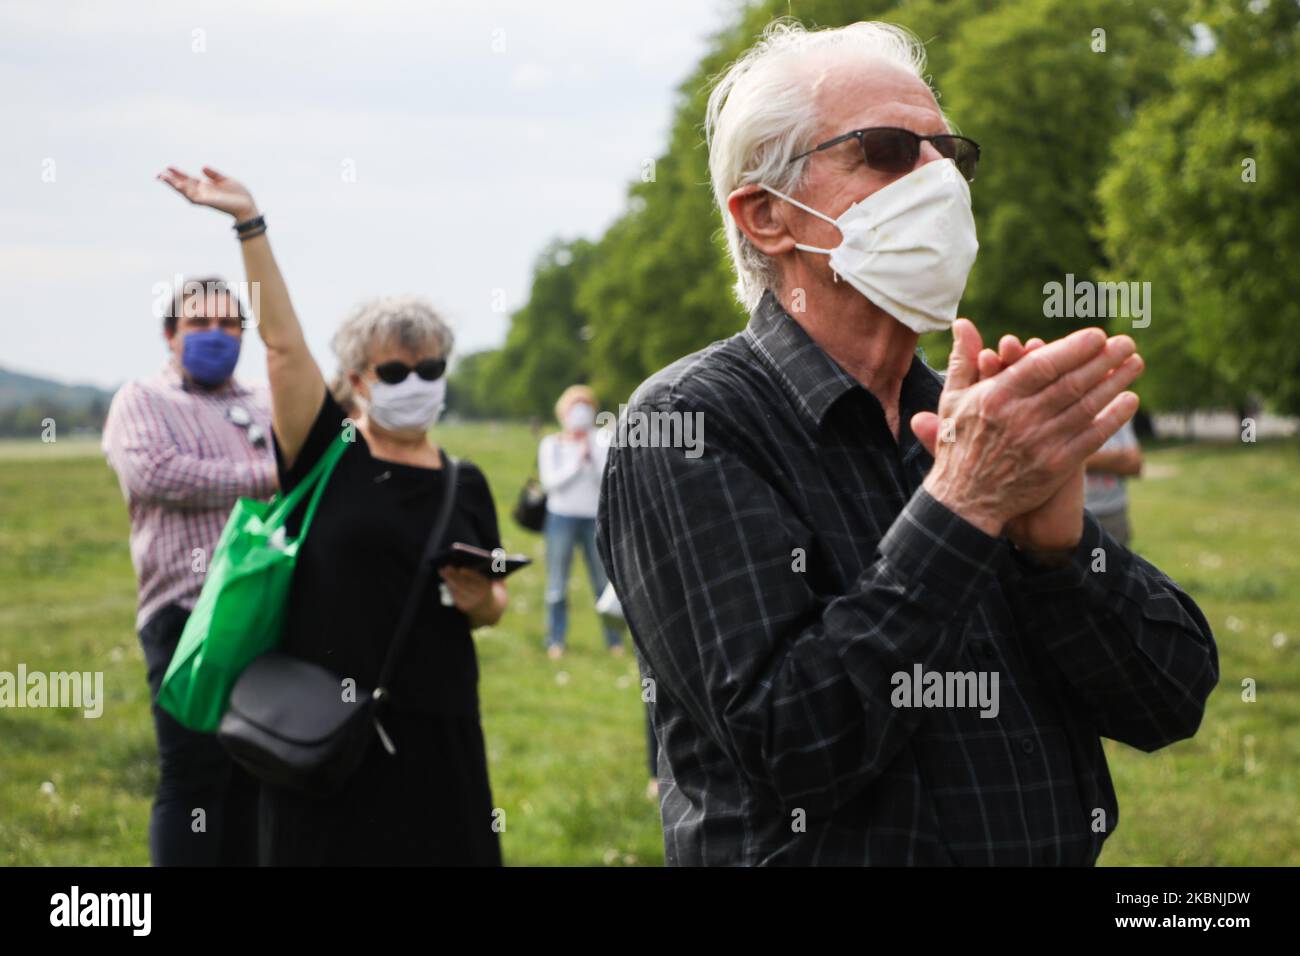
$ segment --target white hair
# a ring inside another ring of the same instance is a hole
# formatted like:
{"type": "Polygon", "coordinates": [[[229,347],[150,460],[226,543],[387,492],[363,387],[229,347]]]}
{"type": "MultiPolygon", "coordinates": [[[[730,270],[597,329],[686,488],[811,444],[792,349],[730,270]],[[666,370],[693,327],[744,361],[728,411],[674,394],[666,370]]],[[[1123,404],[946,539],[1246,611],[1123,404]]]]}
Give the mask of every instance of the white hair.
{"type": "Polygon", "coordinates": [[[713,193],[722,214],[729,249],[737,274],[736,295],[746,308],[753,310],[766,288],[778,286],[774,260],[758,250],[739,229],[727,209],[727,196],[745,184],[763,183],[790,195],[799,187],[808,159],[791,162],[792,158],[812,146],[819,122],[812,107],[815,89],[832,58],[874,59],[899,67],[924,81],[925,45],[906,28],[882,22],[859,22],[842,27],[807,31],[799,22],[782,18],[768,25],[759,40],[718,78],[708,98],[705,128],[713,193]]]}
{"type": "Polygon", "coordinates": [[[433,349],[443,358],[449,358],[453,345],[453,333],[427,300],[415,296],[395,296],[379,298],[362,303],[347,316],[333,338],[332,345],[343,371],[363,372],[371,361],[375,349],[391,343],[417,354],[433,349]]]}

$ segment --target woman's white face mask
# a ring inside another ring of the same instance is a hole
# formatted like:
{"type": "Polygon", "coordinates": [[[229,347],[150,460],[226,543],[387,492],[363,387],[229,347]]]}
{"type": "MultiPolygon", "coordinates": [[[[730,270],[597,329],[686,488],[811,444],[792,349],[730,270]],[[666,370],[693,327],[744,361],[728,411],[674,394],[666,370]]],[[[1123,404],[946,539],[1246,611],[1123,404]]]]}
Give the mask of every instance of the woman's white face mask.
{"type": "Polygon", "coordinates": [[[566,412],[564,419],[565,429],[576,431],[585,431],[591,429],[595,422],[595,409],[589,404],[584,401],[572,403],[566,412]]]}
{"type": "Polygon", "coordinates": [[[953,323],[978,247],[968,184],[950,158],[927,163],[847,208],[836,220],[769,187],[761,188],[836,226],[843,236],[840,244],[831,250],[796,243],[796,249],[829,255],[831,269],[879,307],[918,334],[946,329],[953,323]]]}
{"type": "Polygon", "coordinates": [[[388,431],[426,431],[436,423],[445,405],[446,374],[431,382],[424,380],[412,370],[401,383],[391,384],[381,381],[368,382],[371,397],[368,401],[358,395],[358,400],[371,420],[388,431]]]}

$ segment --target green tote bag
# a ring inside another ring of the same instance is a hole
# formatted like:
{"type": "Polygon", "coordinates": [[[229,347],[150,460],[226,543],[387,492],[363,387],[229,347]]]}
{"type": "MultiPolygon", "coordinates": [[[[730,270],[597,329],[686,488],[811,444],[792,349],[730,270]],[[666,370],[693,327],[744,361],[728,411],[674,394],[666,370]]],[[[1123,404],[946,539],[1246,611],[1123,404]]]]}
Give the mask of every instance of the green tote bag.
{"type": "Polygon", "coordinates": [[[287,495],[267,502],[239,497],[222,532],[196,605],[190,614],[160,688],[157,703],[183,725],[198,732],[215,732],[228,705],[230,689],[248,664],[281,643],[292,577],[300,544],[305,539],[330,474],[348,444],[342,431],[305,478],[287,495]],[[308,492],[312,494],[297,538],[288,539],[285,522],[308,492]]]}

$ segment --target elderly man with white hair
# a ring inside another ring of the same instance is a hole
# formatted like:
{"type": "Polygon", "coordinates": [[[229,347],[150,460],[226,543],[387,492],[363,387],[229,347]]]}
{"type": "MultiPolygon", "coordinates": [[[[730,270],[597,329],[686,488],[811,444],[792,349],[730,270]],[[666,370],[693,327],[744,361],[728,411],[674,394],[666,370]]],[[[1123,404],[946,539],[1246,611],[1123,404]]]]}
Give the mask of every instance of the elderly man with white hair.
{"type": "Polygon", "coordinates": [[[749,322],[745,330],[661,370],[636,390],[626,415],[701,414],[710,437],[698,458],[655,442],[613,449],[603,483],[598,541],[652,688],[666,854],[669,864],[1092,864],[1119,816],[1100,737],[1151,751],[1195,733],[1218,671],[1215,643],[1203,613],[1164,574],[1117,543],[1083,508],[1084,461],[1137,410],[1129,385],[1143,369],[1132,339],[1086,328],[1049,344],[1006,336],[993,351],[956,311],[977,247],[969,190],[980,156],[977,144],[953,133],[923,77],[924,48],[908,31],[878,22],[812,32],[779,22],[716,82],[707,116],[711,174],[749,322]],[[948,328],[954,341],[946,379],[917,356],[918,334],[948,328]]]}

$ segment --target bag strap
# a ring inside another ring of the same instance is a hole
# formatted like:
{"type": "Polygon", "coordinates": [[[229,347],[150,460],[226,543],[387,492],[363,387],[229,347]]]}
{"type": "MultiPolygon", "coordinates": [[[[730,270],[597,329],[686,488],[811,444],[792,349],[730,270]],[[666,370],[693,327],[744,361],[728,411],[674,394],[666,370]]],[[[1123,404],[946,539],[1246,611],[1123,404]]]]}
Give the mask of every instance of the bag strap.
{"type": "Polygon", "coordinates": [[[330,475],[348,444],[342,430],[310,470],[286,496],[279,498],[265,522],[266,526],[272,528],[284,523],[308,492],[314,491],[300,530],[300,536],[304,536],[309,528],[319,500],[330,475]]]}
{"type": "Polygon", "coordinates": [[[318,505],[333,470],[346,448],[348,443],[344,437],[344,433],[340,432],[336,440],[322,457],[326,462],[326,466],[319,478],[300,527],[299,537],[305,537],[314,517],[318,505]]]}
{"type": "Polygon", "coordinates": [[[387,698],[387,686],[397,659],[413,627],[415,616],[434,570],[433,561],[437,556],[452,514],[457,493],[458,461],[439,449],[443,460],[444,488],[439,511],[418,566],[396,632],[385,659],[374,695],[377,702],[387,698]]]}

